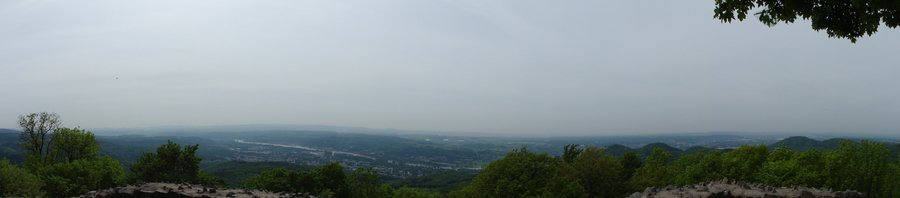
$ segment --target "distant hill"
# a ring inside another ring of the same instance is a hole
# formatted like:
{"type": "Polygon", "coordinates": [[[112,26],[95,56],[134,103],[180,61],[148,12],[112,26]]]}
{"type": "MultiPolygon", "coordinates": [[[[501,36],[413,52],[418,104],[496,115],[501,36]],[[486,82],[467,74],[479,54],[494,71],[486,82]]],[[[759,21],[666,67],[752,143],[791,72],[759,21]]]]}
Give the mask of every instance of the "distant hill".
{"type": "Polygon", "coordinates": [[[22,131],[11,129],[0,128],[0,133],[11,133],[20,134],[21,132],[22,131]]]}
{"type": "MultiPolygon", "coordinates": [[[[816,149],[821,151],[836,150],[840,148],[840,142],[848,139],[838,138],[834,138],[820,141],[803,136],[793,136],[795,137],[790,137],[767,146],[771,149],[774,149],[782,146],[783,145],[789,147],[794,151],[805,151],[811,149],[816,149]]],[[[900,153],[900,144],[893,144],[887,143],[884,147],[890,151],[889,157],[893,160],[897,160],[900,153]]]]}
{"type": "Polygon", "coordinates": [[[625,153],[630,151],[631,152],[635,152],[635,149],[622,145],[618,144],[615,144],[605,147],[605,153],[610,154],[616,156],[621,156],[625,153]]]}
{"type": "Polygon", "coordinates": [[[778,147],[785,146],[789,147],[793,150],[798,151],[803,151],[807,150],[811,148],[815,148],[815,146],[821,142],[804,136],[793,136],[769,145],[768,147],[771,149],[780,148],[778,147]]]}
{"type": "Polygon", "coordinates": [[[684,150],[683,155],[697,154],[699,152],[703,150],[709,150],[713,148],[704,147],[702,146],[694,146],[684,150]]]}
{"type": "Polygon", "coordinates": [[[639,148],[632,148],[624,146],[619,144],[615,144],[605,147],[605,153],[610,154],[616,156],[620,156],[627,152],[633,152],[639,156],[644,159],[651,155],[651,154],[654,149],[659,148],[667,152],[673,156],[673,160],[679,157],[685,152],[680,149],[670,146],[664,143],[652,143],[643,146],[639,148]]]}
{"type": "MultiPolygon", "coordinates": [[[[19,138],[19,132],[15,130],[15,133],[0,132],[0,159],[4,158],[9,159],[12,164],[20,164],[24,162],[25,156],[19,149],[20,148],[18,144],[19,138]]],[[[1,130],[7,130],[5,129],[0,129],[1,130]]]]}
{"type": "MultiPolygon", "coordinates": [[[[616,156],[620,156],[629,151],[635,153],[641,157],[641,159],[646,159],[652,152],[656,148],[660,148],[672,155],[674,160],[683,155],[695,154],[699,151],[705,149],[711,149],[706,147],[698,146],[691,147],[685,150],[681,150],[663,143],[651,143],[638,148],[632,148],[618,144],[615,144],[605,147],[605,153],[616,156]]],[[[839,143],[842,141],[848,139],[838,138],[834,138],[822,141],[817,140],[802,136],[793,136],[774,143],[767,146],[771,149],[775,149],[784,145],[789,147],[794,151],[805,151],[809,149],[816,149],[822,151],[836,150],[840,148],[839,143]]],[[[900,153],[900,144],[888,144],[884,147],[890,151],[889,157],[894,160],[897,160],[900,153]]],[[[721,149],[723,153],[730,151],[734,149],[721,149]]]]}
{"type": "Polygon", "coordinates": [[[838,138],[834,138],[823,141],[813,139],[803,136],[793,136],[774,143],[767,146],[771,149],[779,148],[783,145],[789,147],[793,150],[802,152],[814,148],[821,151],[830,150],[834,150],[839,149],[839,143],[845,139],[838,138]]]}
{"type": "Polygon", "coordinates": [[[260,174],[263,172],[279,168],[283,168],[294,171],[308,171],[316,168],[317,166],[302,165],[293,163],[277,161],[261,162],[231,161],[225,161],[223,162],[215,163],[203,169],[205,171],[214,175],[222,178],[234,188],[240,188],[241,182],[252,177],[260,174]]]}
{"type": "Polygon", "coordinates": [[[636,149],[635,153],[641,156],[650,156],[653,150],[657,148],[659,148],[667,152],[673,156],[675,158],[676,158],[682,155],[683,151],[682,150],[668,145],[669,144],[661,143],[652,143],[644,146],[640,148],[636,149]]]}

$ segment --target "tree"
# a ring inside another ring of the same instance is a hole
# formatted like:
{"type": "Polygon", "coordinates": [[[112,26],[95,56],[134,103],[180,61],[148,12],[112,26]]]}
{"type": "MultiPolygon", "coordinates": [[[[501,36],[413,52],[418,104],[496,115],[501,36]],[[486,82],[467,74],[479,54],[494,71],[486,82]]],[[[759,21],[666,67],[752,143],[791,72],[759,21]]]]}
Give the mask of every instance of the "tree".
{"type": "Polygon", "coordinates": [[[45,183],[44,189],[50,197],[71,197],[85,194],[89,191],[116,187],[124,183],[125,179],[125,174],[124,170],[120,164],[109,156],[105,156],[101,158],[95,157],[96,158],[78,159],[72,162],[58,163],[42,167],[36,171],[38,175],[45,183]]]}
{"type": "Polygon", "coordinates": [[[772,161],[778,161],[791,160],[794,153],[792,149],[791,148],[784,145],[782,145],[782,146],[773,150],[772,151],[769,156],[767,161],[771,162],[772,161]]]}
{"type": "Polygon", "coordinates": [[[711,149],[702,149],[695,154],[683,156],[673,163],[681,170],[676,179],[675,182],[679,184],[689,184],[712,180],[723,179],[723,163],[720,150],[711,149]]]}
{"type": "Polygon", "coordinates": [[[569,162],[562,161],[559,170],[560,174],[567,174],[569,178],[577,179],[588,195],[588,197],[621,197],[626,194],[625,183],[621,176],[622,166],[614,156],[604,153],[604,150],[596,147],[591,146],[579,151],[577,156],[569,162]]]}
{"type": "Polygon", "coordinates": [[[826,165],[825,154],[817,149],[811,148],[804,152],[796,152],[792,158],[792,159],[796,161],[799,168],[798,173],[797,180],[799,184],[804,184],[809,187],[816,187],[820,188],[825,186],[825,169],[826,165]]]}
{"type": "Polygon", "coordinates": [[[438,194],[429,192],[426,190],[422,189],[410,188],[405,186],[393,191],[393,198],[435,198],[442,197],[438,194]]]}
{"type": "Polygon", "coordinates": [[[730,179],[748,182],[758,182],[756,177],[759,172],[759,168],[764,164],[769,157],[769,150],[766,145],[760,144],[761,145],[753,146],[745,145],[722,155],[723,171],[724,176],[730,179]]]}
{"type": "Polygon", "coordinates": [[[284,168],[280,168],[267,171],[265,171],[260,174],[242,182],[242,186],[246,188],[271,191],[274,192],[290,192],[294,193],[299,192],[304,192],[299,185],[311,182],[300,179],[307,177],[302,174],[310,174],[307,172],[302,172],[290,171],[284,168]]]}
{"type": "Polygon", "coordinates": [[[115,160],[108,156],[101,158],[99,156],[100,145],[93,133],[84,129],[60,127],[59,116],[54,113],[43,112],[19,116],[19,124],[23,131],[21,135],[19,144],[26,153],[25,167],[45,184],[42,188],[50,197],[68,197],[83,194],[91,190],[96,190],[113,187],[123,184],[125,174],[121,165],[115,160]]]}
{"type": "Polygon", "coordinates": [[[49,147],[48,158],[54,162],[73,162],[77,160],[84,159],[96,158],[101,148],[98,140],[96,140],[95,136],[92,132],[77,128],[58,128],[51,136],[52,143],[49,147]]]}
{"type": "MultiPolygon", "coordinates": [[[[321,196],[333,195],[337,197],[350,197],[350,189],[348,189],[348,184],[347,177],[343,170],[343,166],[336,162],[333,162],[316,168],[310,171],[292,171],[284,168],[280,168],[262,172],[260,175],[253,177],[242,182],[242,186],[247,188],[264,190],[276,192],[310,193],[321,196]]],[[[380,179],[375,173],[371,182],[380,183],[380,179]]],[[[358,172],[353,174],[360,175],[358,172]]]]}
{"type": "Polygon", "coordinates": [[[450,192],[454,196],[477,197],[536,197],[540,196],[549,197],[585,197],[587,195],[582,187],[576,179],[565,177],[565,175],[558,174],[558,161],[553,157],[548,156],[546,153],[538,154],[528,151],[526,147],[514,150],[504,157],[485,166],[471,184],[462,189],[457,193],[450,192]]]}
{"type": "Polygon", "coordinates": [[[665,166],[669,164],[672,160],[672,155],[665,151],[660,148],[655,148],[651,153],[651,154],[646,160],[646,165],[649,166],[665,166]]]}
{"type": "Polygon", "coordinates": [[[644,165],[641,161],[639,156],[633,152],[629,151],[622,155],[620,160],[619,161],[623,167],[622,171],[622,175],[623,181],[627,181],[631,179],[636,169],[637,169],[644,165]]]}
{"type": "Polygon", "coordinates": [[[147,182],[162,182],[183,183],[185,182],[199,184],[203,184],[198,182],[199,167],[199,163],[202,159],[194,155],[200,144],[191,145],[187,145],[182,148],[181,145],[175,143],[170,140],[166,143],[158,147],[155,153],[148,152],[143,154],[138,161],[130,166],[130,169],[133,173],[136,180],[147,182]]]}
{"type": "Polygon", "coordinates": [[[880,189],[883,191],[877,194],[881,197],[897,197],[900,193],[900,188],[897,188],[897,186],[900,186],[900,166],[897,164],[890,163],[892,164],[887,164],[887,172],[885,172],[884,184],[884,188],[880,189]]]}
{"type": "Polygon", "coordinates": [[[799,165],[795,159],[793,159],[794,152],[791,148],[783,144],[781,147],[775,149],[770,152],[767,161],[763,163],[758,172],[757,181],[775,186],[785,186],[799,183],[797,180],[799,176],[798,173],[800,169],[799,165]]]}
{"type": "Polygon", "coordinates": [[[61,123],[59,115],[51,112],[41,112],[19,116],[18,124],[24,130],[20,135],[20,146],[26,153],[26,167],[32,170],[62,162],[71,162],[81,159],[97,158],[101,147],[95,136],[92,132],[77,128],[70,128],[60,127],[61,123]]]}
{"type": "Polygon", "coordinates": [[[558,160],[570,163],[581,154],[584,150],[582,149],[578,149],[576,148],[581,145],[576,144],[570,144],[565,146],[564,147],[564,151],[563,155],[559,156],[557,156],[558,160]]]}
{"type": "Polygon", "coordinates": [[[747,13],[752,9],[759,7],[764,8],[754,14],[761,22],[770,27],[775,25],[779,22],[792,23],[798,18],[811,20],[813,29],[817,31],[825,30],[829,37],[846,38],[855,43],[859,37],[866,35],[871,36],[877,31],[882,22],[888,27],[895,28],[900,24],[900,4],[895,0],[716,0],[716,5],[714,17],[724,22],[730,22],[735,19],[742,21],[747,17],[747,13]]]}
{"type": "Polygon", "coordinates": [[[651,153],[651,154],[646,160],[646,164],[636,170],[633,177],[629,182],[631,189],[636,190],[643,189],[646,187],[662,187],[668,185],[673,184],[675,179],[675,172],[671,170],[671,168],[667,166],[671,161],[672,155],[660,148],[655,148],[651,153]]]}
{"type": "Polygon", "coordinates": [[[34,197],[43,196],[44,193],[39,190],[45,184],[36,176],[23,169],[9,163],[9,159],[5,159],[0,160],[0,197],[34,197]]]}
{"type": "Polygon", "coordinates": [[[58,114],[51,112],[41,112],[25,115],[19,115],[18,124],[23,131],[20,136],[20,145],[21,149],[25,150],[28,163],[27,168],[32,168],[41,164],[50,163],[49,154],[49,148],[52,143],[51,135],[61,124],[60,116],[58,114]]]}
{"type": "Polygon", "coordinates": [[[804,152],[794,152],[787,145],[773,150],[768,159],[760,168],[757,178],[760,182],[775,186],[783,186],[796,185],[808,187],[819,188],[823,187],[824,183],[822,180],[823,176],[821,175],[826,163],[822,157],[822,153],[815,148],[811,148],[804,152]]]}
{"type": "Polygon", "coordinates": [[[223,178],[214,175],[205,171],[199,171],[197,176],[194,181],[195,183],[204,185],[206,186],[224,188],[229,188],[231,187],[227,181],[223,178]]]}
{"type": "Polygon", "coordinates": [[[348,182],[352,197],[368,198],[389,197],[393,193],[388,184],[383,184],[377,170],[376,170],[371,167],[360,167],[350,174],[348,182]]]}
{"type": "MultiPolygon", "coordinates": [[[[336,162],[331,162],[333,163],[326,164],[310,171],[311,175],[311,180],[316,181],[313,192],[322,195],[329,195],[333,193],[336,197],[351,197],[349,195],[350,191],[347,186],[348,186],[347,175],[345,174],[343,166],[336,162]]],[[[376,177],[377,182],[380,183],[380,178],[376,177]]],[[[372,170],[370,166],[367,170],[372,170]]],[[[377,172],[375,172],[376,176],[377,176],[377,172]]]]}
{"type": "Polygon", "coordinates": [[[827,162],[825,169],[827,176],[825,183],[825,187],[836,189],[854,189],[859,191],[868,193],[877,197],[882,197],[878,193],[883,191],[886,188],[896,188],[896,186],[884,186],[886,177],[885,173],[889,171],[889,165],[888,150],[884,148],[884,144],[862,140],[861,143],[856,143],[849,140],[845,140],[840,143],[840,149],[828,152],[825,157],[827,162]]]}

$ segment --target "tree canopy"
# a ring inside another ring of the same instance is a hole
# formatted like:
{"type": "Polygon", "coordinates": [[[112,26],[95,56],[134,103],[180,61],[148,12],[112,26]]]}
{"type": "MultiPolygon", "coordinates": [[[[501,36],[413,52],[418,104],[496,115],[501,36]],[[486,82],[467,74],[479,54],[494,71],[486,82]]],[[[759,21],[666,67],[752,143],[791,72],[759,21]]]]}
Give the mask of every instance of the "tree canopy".
{"type": "Polygon", "coordinates": [[[44,193],[39,190],[44,184],[38,177],[30,173],[26,169],[19,168],[14,165],[10,164],[9,160],[5,159],[0,160],[0,197],[31,197],[42,196],[44,193]]]}
{"type": "Polygon", "coordinates": [[[886,27],[895,28],[900,24],[900,3],[895,0],[716,0],[715,17],[723,22],[730,22],[736,19],[742,21],[746,18],[749,11],[758,7],[762,9],[754,14],[764,24],[771,27],[780,22],[793,23],[798,17],[812,22],[812,29],[817,31],[825,30],[829,37],[846,38],[855,43],[859,37],[866,35],[870,36],[876,33],[882,21],[886,27]]]}
{"type": "Polygon", "coordinates": [[[79,159],[71,162],[57,163],[45,166],[36,171],[37,175],[45,182],[44,190],[48,193],[48,197],[69,197],[82,195],[92,190],[97,190],[110,188],[119,186],[125,183],[125,173],[120,163],[108,156],[83,159],[79,159]]]}
{"type": "Polygon", "coordinates": [[[162,145],[157,148],[156,153],[149,152],[142,155],[137,162],[131,165],[129,169],[133,172],[132,179],[137,181],[150,182],[164,182],[181,183],[185,182],[210,186],[227,186],[227,183],[222,179],[205,172],[199,170],[199,164],[202,159],[194,155],[200,144],[182,146],[169,140],[167,143],[162,145]]]}
{"type": "MultiPolygon", "coordinates": [[[[68,197],[80,195],[92,190],[96,190],[113,187],[123,184],[125,180],[125,174],[121,165],[109,156],[99,157],[100,144],[93,133],[84,129],[60,127],[61,123],[59,115],[49,112],[41,112],[20,116],[18,122],[23,131],[20,136],[19,144],[26,154],[26,160],[24,164],[29,173],[39,179],[40,185],[35,185],[29,181],[29,176],[23,176],[23,182],[29,186],[37,186],[42,189],[38,194],[45,194],[50,197],[68,197]]],[[[10,167],[6,170],[15,170],[10,167]]]]}
{"type": "Polygon", "coordinates": [[[398,193],[402,194],[395,196],[416,197],[425,197],[430,196],[430,193],[407,189],[395,192],[388,184],[383,184],[377,170],[370,167],[359,167],[355,171],[348,175],[343,171],[343,166],[336,162],[332,162],[316,168],[310,171],[293,171],[282,168],[266,171],[243,182],[242,186],[247,188],[279,192],[308,193],[321,196],[373,198],[392,197],[392,194],[398,193]]]}
{"type": "Polygon", "coordinates": [[[60,116],[58,114],[51,112],[41,112],[25,115],[19,115],[18,124],[23,131],[20,136],[20,148],[24,150],[27,154],[27,157],[30,164],[40,164],[49,163],[49,148],[52,143],[51,137],[53,132],[59,128],[61,124],[60,116]]]}
{"type": "Polygon", "coordinates": [[[883,144],[865,140],[858,142],[843,139],[838,150],[821,151],[813,149],[798,153],[785,146],[770,151],[767,145],[746,145],[732,150],[700,149],[695,153],[676,157],[661,148],[654,148],[643,164],[637,159],[641,157],[633,153],[626,153],[619,159],[605,154],[604,150],[593,147],[578,150],[577,145],[565,146],[563,155],[554,158],[530,152],[524,148],[513,151],[503,158],[487,165],[469,185],[449,193],[447,197],[624,197],[631,193],[641,191],[647,187],[664,187],[670,185],[686,185],[725,178],[752,183],[763,183],[775,186],[798,186],[835,189],[851,189],[866,193],[871,197],[896,197],[900,192],[900,164],[888,158],[889,152],[883,144]],[[622,172],[631,172],[630,177],[622,172]]]}
{"type": "Polygon", "coordinates": [[[92,132],[77,128],[60,128],[51,135],[53,142],[49,147],[49,158],[57,162],[73,162],[80,159],[87,159],[97,157],[101,146],[95,136],[92,132]]]}
{"type": "MultiPolygon", "coordinates": [[[[578,157],[586,152],[574,148],[578,145],[571,145],[566,147],[566,153],[560,158],[549,157],[546,153],[538,154],[530,151],[525,147],[514,150],[504,157],[485,166],[471,184],[458,191],[451,192],[451,196],[458,197],[584,197],[588,195],[584,188],[579,184],[577,178],[573,178],[571,174],[565,173],[562,169],[568,170],[575,169],[590,165],[594,159],[589,160],[578,157]],[[567,160],[573,161],[579,164],[568,164],[567,160]]],[[[594,158],[597,153],[592,152],[587,154],[594,158]]]]}

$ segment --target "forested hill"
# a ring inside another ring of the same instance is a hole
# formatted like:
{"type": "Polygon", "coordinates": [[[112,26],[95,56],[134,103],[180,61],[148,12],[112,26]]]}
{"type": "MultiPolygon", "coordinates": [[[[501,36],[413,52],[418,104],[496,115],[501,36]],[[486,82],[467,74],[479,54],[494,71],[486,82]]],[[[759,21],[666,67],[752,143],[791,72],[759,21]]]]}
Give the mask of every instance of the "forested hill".
{"type": "Polygon", "coordinates": [[[7,133],[7,131],[11,131],[13,130],[0,129],[6,131],[0,131],[0,159],[4,158],[9,159],[11,163],[18,164],[24,162],[25,156],[22,152],[19,151],[19,147],[18,143],[19,139],[19,133],[7,133]]]}
{"type": "Polygon", "coordinates": [[[604,148],[606,154],[610,154],[616,156],[621,156],[627,152],[632,152],[640,156],[644,156],[645,158],[651,154],[654,149],[659,148],[663,150],[676,157],[681,156],[684,152],[683,150],[670,146],[664,143],[651,143],[638,148],[632,148],[624,146],[619,144],[615,144],[608,146],[604,148]]]}
{"type": "MultiPolygon", "coordinates": [[[[834,138],[821,141],[813,139],[803,136],[793,136],[774,143],[769,145],[770,150],[784,146],[790,147],[793,151],[802,152],[811,149],[816,149],[820,151],[836,150],[840,148],[840,142],[848,139],[840,138],[834,138]]],[[[890,151],[889,157],[893,160],[898,160],[898,155],[900,155],[900,144],[894,144],[886,143],[885,148],[890,151]]]]}
{"type": "Polygon", "coordinates": [[[846,139],[840,138],[834,138],[822,141],[817,140],[813,139],[803,136],[793,136],[769,145],[769,148],[772,149],[780,147],[783,145],[791,148],[795,151],[805,151],[809,149],[814,148],[820,150],[835,150],[839,148],[839,142],[846,139]]]}
{"type": "MultiPolygon", "coordinates": [[[[659,148],[669,153],[675,158],[685,155],[696,154],[702,150],[713,149],[701,146],[694,146],[684,150],[676,148],[664,143],[649,143],[639,148],[633,148],[618,144],[615,144],[604,147],[605,153],[617,156],[621,156],[627,152],[633,152],[644,159],[651,154],[654,149],[659,148]]],[[[840,148],[840,142],[849,139],[841,138],[833,138],[821,141],[803,136],[792,136],[768,145],[770,150],[784,146],[790,147],[794,151],[802,152],[811,149],[816,149],[820,151],[836,150],[840,148]]],[[[885,143],[885,148],[891,152],[890,156],[892,160],[897,160],[900,155],[900,144],[885,143]]],[[[734,149],[719,149],[726,153],[734,149]]]]}
{"type": "Polygon", "coordinates": [[[9,129],[6,129],[0,128],[0,134],[5,133],[12,133],[17,134],[21,133],[21,131],[9,129]]]}
{"type": "MultiPolygon", "coordinates": [[[[144,153],[151,152],[170,141],[182,145],[200,145],[196,152],[199,168],[213,178],[221,178],[223,186],[240,187],[242,183],[251,188],[267,189],[273,186],[285,186],[278,182],[299,183],[290,178],[305,181],[328,181],[323,175],[368,176],[352,179],[372,181],[371,187],[386,191],[415,189],[424,193],[456,194],[460,197],[498,197],[494,196],[467,196],[471,193],[489,192],[504,178],[522,178],[521,182],[511,182],[507,184],[527,183],[531,185],[509,193],[537,189],[543,192],[584,192],[595,195],[621,196],[653,186],[693,183],[725,178],[780,185],[832,186],[844,189],[848,186],[837,180],[826,180],[834,175],[859,174],[867,177],[874,175],[869,173],[891,171],[891,180],[900,173],[896,159],[900,150],[900,144],[889,141],[877,145],[875,141],[847,141],[843,139],[830,139],[822,141],[800,136],[777,139],[747,139],[745,146],[735,147],[711,140],[693,141],[675,141],[652,139],[640,142],[612,138],[567,142],[521,138],[504,139],[471,137],[357,134],[319,131],[266,131],[241,133],[235,132],[186,134],[182,136],[154,136],[140,135],[96,136],[101,147],[96,155],[109,156],[120,163],[125,173],[144,153]],[[846,172],[877,164],[881,168],[862,173],[846,172]],[[872,154],[884,160],[869,162],[856,153],[872,154]],[[562,150],[554,153],[533,151],[538,150],[562,150]],[[542,170],[520,168],[542,166],[542,170]],[[591,188],[601,184],[611,184],[600,188],[591,188]],[[792,149],[781,149],[783,145],[792,149]]],[[[0,132],[0,158],[9,158],[13,164],[21,164],[24,154],[18,148],[19,134],[14,132],[0,132]]],[[[851,186],[855,188],[882,191],[882,187],[851,186]]],[[[880,182],[885,179],[872,177],[863,182],[880,182]]],[[[734,143],[742,140],[725,140],[734,143]]],[[[312,189],[308,186],[299,189],[312,189]]]]}

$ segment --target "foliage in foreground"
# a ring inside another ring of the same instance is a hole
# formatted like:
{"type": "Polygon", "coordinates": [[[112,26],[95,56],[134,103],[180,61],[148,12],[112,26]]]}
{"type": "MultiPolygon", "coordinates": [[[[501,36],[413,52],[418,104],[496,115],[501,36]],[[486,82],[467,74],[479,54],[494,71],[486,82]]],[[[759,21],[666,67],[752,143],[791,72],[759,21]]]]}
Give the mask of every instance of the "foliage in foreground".
{"type": "Polygon", "coordinates": [[[416,198],[438,197],[438,195],[422,189],[416,189],[404,187],[395,190],[388,184],[383,184],[378,172],[370,167],[361,167],[347,175],[340,164],[334,162],[316,168],[310,171],[293,171],[280,168],[264,172],[259,175],[244,181],[242,187],[277,192],[306,193],[323,196],[331,195],[338,197],[381,198],[393,197],[416,198]]]}
{"type": "Polygon", "coordinates": [[[436,173],[413,178],[401,179],[397,178],[386,182],[391,184],[392,187],[396,188],[400,188],[405,186],[409,188],[418,188],[427,189],[432,192],[449,193],[450,191],[458,189],[461,184],[471,182],[477,175],[454,171],[444,171],[436,173]]]}
{"type": "Polygon", "coordinates": [[[775,186],[787,186],[794,185],[817,188],[850,189],[868,193],[872,197],[897,197],[900,193],[900,165],[891,161],[883,144],[864,140],[859,143],[846,140],[840,143],[840,149],[824,152],[813,149],[801,152],[782,147],[771,150],[766,145],[744,146],[726,153],[716,150],[705,150],[673,160],[671,155],[661,149],[655,149],[642,166],[635,162],[636,156],[628,153],[619,159],[603,154],[603,150],[594,148],[576,149],[572,146],[567,146],[563,155],[555,158],[542,154],[532,153],[525,148],[514,150],[505,157],[486,166],[468,186],[449,193],[449,197],[623,197],[647,187],[690,184],[726,178],[756,183],[764,183],[775,186]],[[630,178],[627,173],[634,171],[630,178]]]}
{"type": "MultiPolygon", "coordinates": [[[[114,187],[124,184],[125,173],[120,164],[109,156],[99,157],[100,144],[93,133],[84,129],[59,127],[61,122],[57,114],[49,112],[41,112],[20,116],[18,122],[23,131],[20,135],[19,145],[25,151],[26,160],[23,164],[28,172],[39,179],[42,184],[41,191],[36,194],[46,193],[48,197],[69,197],[83,194],[89,191],[114,187]]],[[[25,183],[33,186],[27,179],[31,177],[25,175],[25,183]]]]}
{"type": "Polygon", "coordinates": [[[716,0],[716,5],[714,17],[724,22],[730,22],[735,19],[742,20],[746,18],[748,12],[758,7],[763,8],[755,14],[761,22],[770,27],[780,22],[793,23],[797,18],[810,19],[814,31],[825,30],[829,37],[846,38],[855,43],[859,37],[866,35],[870,36],[877,32],[878,28],[883,24],[888,27],[893,28],[900,26],[900,4],[892,0],[716,0]]]}
{"type": "Polygon", "coordinates": [[[92,190],[106,189],[119,186],[124,184],[125,174],[121,165],[115,160],[108,156],[100,158],[82,159],[66,163],[58,163],[40,168],[36,172],[45,184],[44,190],[52,197],[70,197],[84,194],[92,190]]]}
{"type": "MultiPolygon", "coordinates": [[[[524,147],[509,153],[503,158],[487,165],[471,183],[442,196],[449,197],[621,197],[649,186],[660,187],[670,185],[689,184],[725,178],[779,186],[795,185],[818,188],[852,189],[867,193],[872,197],[897,197],[900,193],[900,165],[890,155],[884,144],[863,140],[859,143],[844,139],[837,150],[821,151],[814,149],[796,152],[785,146],[771,150],[765,145],[745,146],[726,152],[715,150],[703,150],[674,159],[672,154],[660,148],[654,149],[646,159],[646,165],[640,161],[641,157],[633,153],[626,153],[617,158],[596,147],[579,149],[577,145],[567,145],[562,156],[550,156],[545,153],[537,154],[524,147]]],[[[88,191],[123,185],[126,177],[120,163],[108,156],[100,157],[97,151],[101,147],[91,132],[76,128],[58,128],[55,114],[45,113],[19,117],[23,129],[20,144],[26,152],[25,168],[19,168],[9,164],[8,160],[0,160],[0,196],[34,196],[65,197],[83,194],[88,191]]],[[[407,187],[395,189],[383,183],[377,171],[371,168],[360,168],[347,175],[340,164],[332,163],[307,171],[291,171],[283,168],[267,171],[244,182],[245,187],[272,191],[303,192],[341,197],[437,197],[442,195],[407,187]]],[[[219,186],[227,186],[222,179],[199,170],[200,158],[193,155],[199,145],[181,146],[170,141],[157,148],[157,153],[145,153],[131,168],[130,181],[189,183],[219,186]]]]}
{"type": "Polygon", "coordinates": [[[260,174],[265,171],[273,170],[279,168],[285,168],[286,170],[301,171],[309,171],[314,169],[318,166],[302,165],[288,162],[278,161],[253,162],[239,161],[225,161],[216,163],[203,169],[204,171],[224,179],[228,183],[230,187],[240,187],[242,182],[260,174]]]}
{"type": "Polygon", "coordinates": [[[624,184],[621,177],[622,166],[613,156],[603,153],[603,150],[595,147],[589,147],[585,149],[576,149],[577,145],[569,145],[562,156],[552,157],[545,154],[538,154],[528,151],[525,147],[515,150],[502,159],[495,161],[484,167],[470,185],[448,194],[452,197],[609,197],[624,194],[623,189],[624,184]]]}
{"type": "Polygon", "coordinates": [[[41,196],[44,194],[40,189],[44,184],[38,177],[30,173],[25,169],[16,167],[16,166],[9,163],[9,159],[5,159],[0,160],[0,197],[32,197],[41,196]]]}
{"type": "Polygon", "coordinates": [[[201,184],[207,186],[227,187],[228,185],[224,180],[208,173],[199,170],[199,164],[202,159],[194,154],[200,145],[187,145],[183,147],[169,140],[168,143],[162,145],[157,148],[156,153],[149,152],[140,157],[137,162],[131,165],[130,168],[133,174],[130,178],[131,182],[160,182],[201,184]]]}

